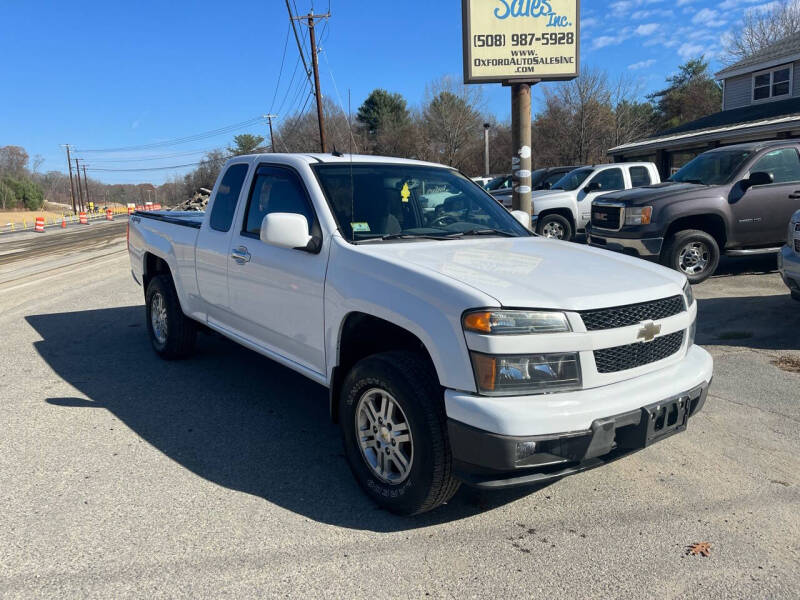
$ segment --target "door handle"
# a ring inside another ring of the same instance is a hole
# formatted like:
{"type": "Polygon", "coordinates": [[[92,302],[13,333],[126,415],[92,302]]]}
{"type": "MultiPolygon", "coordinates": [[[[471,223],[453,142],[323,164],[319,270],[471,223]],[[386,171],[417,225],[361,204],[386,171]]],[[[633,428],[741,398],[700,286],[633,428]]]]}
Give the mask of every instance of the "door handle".
{"type": "Polygon", "coordinates": [[[246,247],[240,246],[237,248],[232,250],[231,257],[239,264],[244,264],[250,261],[251,256],[246,247]]]}

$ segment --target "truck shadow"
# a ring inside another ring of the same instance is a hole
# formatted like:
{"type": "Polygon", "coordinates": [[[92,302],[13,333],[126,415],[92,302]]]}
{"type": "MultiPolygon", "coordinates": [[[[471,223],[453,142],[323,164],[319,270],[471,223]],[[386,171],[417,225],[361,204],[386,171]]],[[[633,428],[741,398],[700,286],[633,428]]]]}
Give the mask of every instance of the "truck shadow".
{"type": "Polygon", "coordinates": [[[747,274],[763,274],[777,272],[777,254],[768,254],[766,255],[761,255],[734,257],[722,256],[718,267],[712,278],[721,278],[747,274]]]}
{"type": "Polygon", "coordinates": [[[227,488],[248,493],[315,520],[344,527],[382,532],[406,530],[465,518],[515,500],[534,491],[529,489],[485,494],[462,488],[448,505],[414,519],[398,517],[378,508],[363,494],[350,473],[343,454],[338,427],[329,421],[327,390],[288,369],[216,335],[200,335],[197,356],[184,361],[162,362],[151,350],[144,326],[144,306],[116,308],[25,317],[42,339],[34,344],[40,355],[57,374],[86,397],[47,398],[54,409],[103,409],[111,412],[140,437],[173,460],[199,476],[227,488]]]}
{"type": "Polygon", "coordinates": [[[800,303],[792,299],[787,289],[785,295],[751,296],[698,299],[698,327],[696,342],[702,346],[722,346],[772,350],[800,350],[800,303]]]}

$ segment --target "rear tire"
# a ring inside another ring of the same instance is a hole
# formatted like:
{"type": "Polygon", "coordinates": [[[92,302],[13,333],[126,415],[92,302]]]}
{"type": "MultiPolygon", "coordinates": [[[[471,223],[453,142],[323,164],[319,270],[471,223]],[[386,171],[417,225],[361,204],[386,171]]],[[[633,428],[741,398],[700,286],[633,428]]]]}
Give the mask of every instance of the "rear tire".
{"type": "Polygon", "coordinates": [[[561,215],[557,214],[550,214],[540,217],[537,223],[537,232],[540,236],[567,241],[572,241],[574,234],[572,226],[568,219],[561,215]]]}
{"type": "Polygon", "coordinates": [[[662,251],[661,258],[662,264],[685,274],[691,284],[696,284],[702,282],[715,273],[720,259],[720,249],[715,239],[709,234],[701,230],[685,230],[677,232],[670,238],[662,251]]]}
{"type": "Polygon", "coordinates": [[[146,320],[148,332],[153,348],[160,357],[168,360],[184,358],[192,354],[195,346],[197,328],[194,321],[184,315],[172,279],[168,276],[162,274],[152,278],[148,285],[146,293],[146,320]]]}
{"type": "Polygon", "coordinates": [[[452,474],[452,458],[447,431],[447,424],[441,388],[431,368],[421,356],[412,352],[396,351],[373,355],[358,362],[347,375],[342,388],[340,418],[345,454],[354,476],[367,495],[383,508],[400,515],[413,515],[429,511],[448,501],[456,492],[461,483],[452,474]],[[387,409],[390,400],[393,408],[387,409]]]}

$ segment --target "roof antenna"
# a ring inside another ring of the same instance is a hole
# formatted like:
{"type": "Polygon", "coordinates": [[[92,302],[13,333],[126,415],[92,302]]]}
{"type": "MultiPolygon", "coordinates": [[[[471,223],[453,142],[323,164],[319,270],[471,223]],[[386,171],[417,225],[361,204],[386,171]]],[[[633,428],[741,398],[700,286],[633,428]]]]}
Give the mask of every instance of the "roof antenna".
{"type": "Polygon", "coordinates": [[[342,153],[337,151],[335,145],[335,143],[333,143],[333,148],[331,154],[336,157],[342,157],[343,155],[342,153]]]}

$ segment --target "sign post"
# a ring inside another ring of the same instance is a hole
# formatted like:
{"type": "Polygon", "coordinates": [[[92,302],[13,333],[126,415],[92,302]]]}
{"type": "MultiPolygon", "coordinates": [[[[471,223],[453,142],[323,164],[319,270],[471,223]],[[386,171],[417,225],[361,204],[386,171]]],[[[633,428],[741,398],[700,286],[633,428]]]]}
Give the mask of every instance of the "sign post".
{"type": "Polygon", "coordinates": [[[532,160],[531,137],[531,86],[542,81],[567,81],[579,76],[579,0],[462,0],[462,24],[465,83],[501,83],[512,88],[512,137],[513,149],[512,164],[513,186],[512,209],[531,212],[531,180],[532,160]]]}

